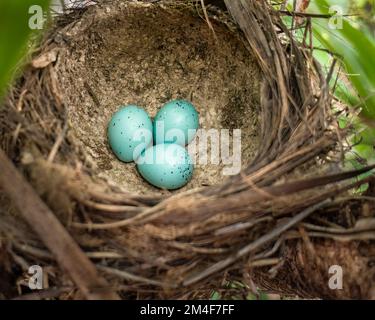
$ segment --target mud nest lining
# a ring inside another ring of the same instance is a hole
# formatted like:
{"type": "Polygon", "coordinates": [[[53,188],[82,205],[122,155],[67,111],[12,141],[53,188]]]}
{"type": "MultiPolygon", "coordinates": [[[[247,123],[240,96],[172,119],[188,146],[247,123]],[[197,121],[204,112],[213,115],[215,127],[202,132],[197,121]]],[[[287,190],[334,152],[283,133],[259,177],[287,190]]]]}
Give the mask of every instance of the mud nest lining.
{"type": "MultiPolygon", "coordinates": [[[[190,7],[183,8],[170,6],[124,3],[114,7],[103,7],[84,15],[80,20],[80,24],[69,33],[71,37],[68,46],[59,51],[59,60],[55,67],[60,85],[66,100],[71,128],[97,169],[98,175],[131,192],[157,192],[157,190],[142,180],[137,172],[134,164],[125,164],[120,162],[109,149],[106,134],[107,125],[111,117],[121,105],[134,104],[143,106],[153,118],[163,104],[173,99],[185,99],[190,101],[196,106],[200,116],[200,127],[204,129],[242,129],[242,165],[247,165],[255,155],[258,146],[259,126],[258,115],[260,111],[259,105],[260,69],[245,44],[244,39],[221,22],[212,21],[213,32],[208,26],[206,20],[190,7]]],[[[191,182],[180,191],[197,187],[217,184],[225,178],[222,173],[223,164],[198,165],[191,182]]]]}

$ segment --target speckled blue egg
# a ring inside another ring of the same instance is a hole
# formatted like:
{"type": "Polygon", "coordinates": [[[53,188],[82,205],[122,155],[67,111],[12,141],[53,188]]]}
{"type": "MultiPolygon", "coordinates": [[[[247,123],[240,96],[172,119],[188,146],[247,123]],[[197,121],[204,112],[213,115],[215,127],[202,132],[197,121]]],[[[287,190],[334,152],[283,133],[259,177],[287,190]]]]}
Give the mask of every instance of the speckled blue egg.
{"type": "Polygon", "coordinates": [[[172,190],[180,188],[187,184],[192,179],[194,167],[191,159],[186,149],[176,144],[159,144],[146,149],[136,162],[138,170],[142,177],[151,184],[159,188],[172,190]]]}
{"type": "Polygon", "coordinates": [[[154,120],[154,140],[156,144],[165,143],[175,143],[184,146],[193,140],[194,137],[199,126],[199,115],[195,108],[190,102],[183,100],[173,100],[164,105],[157,114],[154,120]]]}
{"type": "Polygon", "coordinates": [[[152,135],[153,125],[150,118],[144,109],[134,105],[130,105],[123,107],[117,112],[113,116],[109,123],[107,133],[110,146],[114,153],[121,161],[128,162],[136,160],[139,156],[147,147],[152,145],[153,139],[152,135]]]}

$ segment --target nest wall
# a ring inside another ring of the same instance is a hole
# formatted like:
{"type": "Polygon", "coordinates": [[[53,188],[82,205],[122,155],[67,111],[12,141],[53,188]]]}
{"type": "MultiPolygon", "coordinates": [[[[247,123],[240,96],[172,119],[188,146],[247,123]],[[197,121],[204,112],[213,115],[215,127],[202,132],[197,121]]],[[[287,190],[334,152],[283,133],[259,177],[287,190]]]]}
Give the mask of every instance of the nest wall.
{"type": "MultiPolygon", "coordinates": [[[[338,129],[335,115],[331,113],[332,100],[325,76],[307,48],[296,42],[277,14],[265,1],[225,1],[229,12],[224,12],[212,6],[202,7],[199,1],[105,1],[58,17],[16,85],[11,89],[0,114],[1,145],[99,270],[124,298],[173,297],[187,298],[206,297],[212,288],[220,292],[224,283],[238,279],[248,287],[253,287],[253,281],[264,288],[310,297],[372,297],[374,268],[368,266],[371,259],[371,236],[365,236],[355,228],[357,222],[373,216],[363,216],[361,199],[342,202],[338,196],[361,183],[348,180],[359,173],[341,173],[339,163],[343,151],[339,136],[346,134],[338,129]],[[105,143],[105,123],[121,103],[138,103],[154,114],[160,104],[170,98],[190,98],[197,104],[205,126],[220,128],[241,127],[245,146],[243,172],[225,180],[218,174],[220,167],[199,168],[190,186],[176,193],[160,192],[141,182],[132,165],[122,165],[114,159],[105,143]],[[343,291],[333,291],[326,288],[329,266],[340,262],[350,274],[343,291]],[[359,232],[347,239],[333,227],[359,232]]],[[[10,264],[21,270],[29,263],[49,265],[50,282],[57,286],[71,285],[67,275],[60,270],[50,253],[19,216],[12,204],[3,196],[1,232],[7,243],[10,264]],[[16,257],[22,256],[23,265],[16,257]]],[[[59,298],[71,298],[70,291],[60,293],[59,298]]],[[[371,225],[362,230],[371,235],[371,225]]]]}

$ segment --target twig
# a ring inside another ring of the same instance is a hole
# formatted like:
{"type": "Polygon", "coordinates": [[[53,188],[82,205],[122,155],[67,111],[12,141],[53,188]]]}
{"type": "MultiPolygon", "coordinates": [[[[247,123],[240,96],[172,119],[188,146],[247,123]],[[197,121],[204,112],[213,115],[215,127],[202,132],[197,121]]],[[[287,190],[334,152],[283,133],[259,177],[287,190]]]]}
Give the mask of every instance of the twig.
{"type": "Polygon", "coordinates": [[[328,204],[332,200],[327,199],[306,209],[285,223],[277,227],[272,231],[246,246],[241,249],[233,255],[213,265],[197,275],[187,279],[183,283],[184,286],[188,286],[193,284],[227,267],[232,264],[236,261],[269,242],[276,238],[289,229],[307,217],[315,211],[323,207],[328,204]]]}
{"type": "Polygon", "coordinates": [[[107,288],[108,284],[105,280],[99,276],[95,267],[68,233],[60,222],[46,205],[27,181],[18,171],[2,150],[0,148],[0,184],[5,193],[8,195],[23,217],[29,224],[47,247],[54,255],[61,268],[67,272],[87,299],[119,299],[118,295],[107,288]]]}
{"type": "Polygon", "coordinates": [[[148,279],[144,277],[138,276],[125,271],[100,265],[97,265],[97,268],[109,274],[128,280],[136,282],[139,282],[151,285],[159,286],[169,288],[174,288],[178,285],[172,284],[170,284],[158,281],[152,279],[148,279]]]}
{"type": "MultiPolygon", "coordinates": [[[[322,18],[327,19],[331,18],[336,14],[318,14],[310,13],[296,12],[280,10],[276,12],[278,13],[289,16],[296,17],[305,17],[318,18],[322,18]]],[[[344,17],[358,16],[353,14],[351,15],[341,15],[344,17]]]]}
{"type": "Polygon", "coordinates": [[[258,267],[262,267],[266,266],[275,265],[279,263],[280,263],[280,259],[276,258],[272,258],[268,259],[264,259],[252,261],[248,264],[248,266],[253,268],[258,267]]]}
{"type": "Polygon", "coordinates": [[[204,1],[205,0],[201,0],[201,4],[202,8],[205,18],[206,21],[216,40],[217,40],[217,37],[215,31],[211,22],[208,15],[207,11],[204,1]]]}
{"type": "MultiPolygon", "coordinates": [[[[22,251],[31,255],[35,256],[39,258],[51,260],[54,257],[48,251],[33,247],[27,244],[22,244],[17,242],[13,242],[13,246],[20,251],[22,251]]],[[[91,259],[121,259],[125,257],[121,254],[116,252],[106,251],[95,251],[91,252],[85,252],[86,256],[91,259]]]]}
{"type": "Polygon", "coordinates": [[[23,295],[15,298],[12,300],[37,300],[50,299],[58,297],[63,293],[68,292],[74,289],[75,288],[67,287],[64,287],[60,288],[50,288],[43,290],[42,290],[28,294],[23,295]]]}
{"type": "Polygon", "coordinates": [[[61,132],[60,133],[57,138],[48,156],[47,161],[50,163],[52,163],[61,145],[64,141],[65,136],[68,129],[68,122],[66,118],[65,121],[65,122],[61,132]]]}
{"type": "Polygon", "coordinates": [[[143,210],[144,207],[129,206],[123,205],[115,205],[98,203],[88,200],[81,200],[83,204],[89,207],[99,210],[107,212],[116,213],[121,213],[125,212],[132,213],[137,213],[143,210]]]}

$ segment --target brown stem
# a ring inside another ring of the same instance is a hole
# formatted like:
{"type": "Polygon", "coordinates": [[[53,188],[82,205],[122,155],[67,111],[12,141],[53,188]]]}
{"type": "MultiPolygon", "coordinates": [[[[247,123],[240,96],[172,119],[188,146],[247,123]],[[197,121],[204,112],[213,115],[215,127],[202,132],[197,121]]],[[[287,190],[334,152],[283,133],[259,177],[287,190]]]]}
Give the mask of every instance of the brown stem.
{"type": "Polygon", "coordinates": [[[82,292],[85,298],[90,299],[119,299],[118,295],[109,288],[107,282],[99,276],[95,267],[58,220],[53,213],[40,198],[35,191],[15,167],[2,150],[0,148],[0,185],[5,192],[13,202],[23,217],[34,230],[54,256],[62,269],[66,271],[77,286],[82,292]]]}

